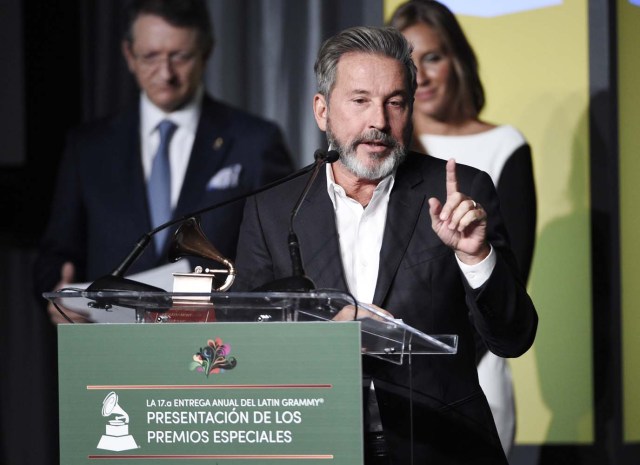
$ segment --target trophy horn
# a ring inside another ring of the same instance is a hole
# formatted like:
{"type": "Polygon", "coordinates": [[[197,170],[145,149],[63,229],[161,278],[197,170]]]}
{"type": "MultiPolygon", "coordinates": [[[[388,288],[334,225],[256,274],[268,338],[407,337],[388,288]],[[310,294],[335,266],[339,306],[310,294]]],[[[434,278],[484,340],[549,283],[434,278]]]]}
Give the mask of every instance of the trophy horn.
{"type": "Polygon", "coordinates": [[[191,217],[181,224],[175,233],[169,246],[168,259],[174,262],[184,256],[194,256],[204,258],[215,261],[224,265],[227,269],[218,271],[228,274],[226,280],[216,291],[225,291],[230,288],[235,278],[236,273],[233,263],[222,255],[208,240],[203,231],[197,218],[191,217]]]}

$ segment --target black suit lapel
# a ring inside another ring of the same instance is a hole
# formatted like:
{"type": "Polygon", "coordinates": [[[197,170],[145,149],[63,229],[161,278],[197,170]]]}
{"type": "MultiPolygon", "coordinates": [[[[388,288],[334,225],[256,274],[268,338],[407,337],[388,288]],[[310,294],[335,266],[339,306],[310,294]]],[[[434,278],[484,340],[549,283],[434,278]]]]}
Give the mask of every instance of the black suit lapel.
{"type": "MultiPolygon", "coordinates": [[[[152,229],[150,217],[146,182],[142,162],[140,138],[140,120],[139,109],[137,105],[113,121],[109,147],[105,148],[105,157],[109,160],[99,166],[103,171],[101,175],[113,180],[110,186],[109,197],[111,201],[111,209],[122,208],[120,212],[111,212],[114,217],[127,222],[127,229],[131,234],[131,246],[135,245],[135,240],[152,229]]],[[[159,260],[154,247],[148,247],[134,265],[133,270],[138,270],[151,267],[159,260]]]]}
{"type": "MultiPolygon", "coordinates": [[[[300,209],[294,223],[294,228],[299,239],[304,267],[307,274],[314,282],[318,289],[332,289],[347,290],[347,286],[342,265],[339,241],[335,220],[335,215],[332,203],[327,192],[326,170],[322,168],[300,209]]],[[[291,194],[297,197],[300,193],[295,192],[291,194]]]]}
{"type": "Polygon", "coordinates": [[[399,169],[389,200],[386,223],[380,255],[379,272],[373,301],[375,305],[383,306],[387,294],[416,227],[418,219],[423,208],[428,208],[425,196],[413,191],[413,187],[423,182],[423,177],[415,172],[399,169]]]}
{"type": "Polygon", "coordinates": [[[137,107],[123,115],[120,119],[114,121],[112,135],[111,146],[118,148],[114,150],[109,149],[108,164],[103,165],[105,169],[113,169],[111,176],[114,181],[111,186],[111,196],[114,200],[113,205],[121,205],[129,211],[137,212],[130,218],[135,218],[137,222],[136,230],[140,230],[140,234],[151,229],[151,224],[148,205],[146,186],[141,157],[139,119],[139,112],[137,107]]]}

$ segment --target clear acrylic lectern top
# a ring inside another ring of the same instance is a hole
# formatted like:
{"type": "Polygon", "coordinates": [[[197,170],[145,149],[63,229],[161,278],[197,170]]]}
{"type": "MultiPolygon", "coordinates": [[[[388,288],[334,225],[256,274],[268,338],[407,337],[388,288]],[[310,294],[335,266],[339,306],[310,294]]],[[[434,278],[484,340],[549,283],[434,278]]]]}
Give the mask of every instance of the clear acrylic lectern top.
{"type": "Polygon", "coordinates": [[[376,317],[357,318],[361,325],[361,344],[363,353],[401,364],[405,354],[455,354],[457,350],[457,335],[428,335],[400,321],[388,317],[369,305],[357,302],[348,294],[336,291],[286,292],[247,292],[181,293],[122,291],[109,291],[91,292],[79,289],[64,289],[59,291],[44,293],[44,297],[51,301],[62,314],[68,310],[84,315],[88,320],[98,323],[168,323],[191,322],[282,322],[323,321],[330,322],[344,306],[351,305],[366,309],[376,317]]]}

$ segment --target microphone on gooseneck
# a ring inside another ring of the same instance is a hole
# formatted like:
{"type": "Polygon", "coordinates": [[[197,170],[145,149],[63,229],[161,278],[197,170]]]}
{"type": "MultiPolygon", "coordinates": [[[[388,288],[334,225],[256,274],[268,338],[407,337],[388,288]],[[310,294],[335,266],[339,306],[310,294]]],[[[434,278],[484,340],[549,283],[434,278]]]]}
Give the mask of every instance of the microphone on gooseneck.
{"type": "Polygon", "coordinates": [[[314,153],[315,164],[315,168],[306,186],[293,209],[290,216],[288,243],[289,243],[289,251],[292,263],[292,276],[304,276],[304,271],[300,251],[299,242],[294,229],[294,222],[302,203],[306,197],[308,192],[319,172],[319,168],[326,163],[332,163],[338,160],[339,156],[338,152],[334,150],[326,151],[319,149],[314,153]]]}
{"type": "Polygon", "coordinates": [[[252,191],[189,213],[181,217],[162,224],[141,236],[130,253],[125,258],[110,274],[99,278],[92,283],[86,290],[90,292],[107,291],[132,291],[155,292],[165,292],[165,290],[157,287],[125,278],[124,275],[129,268],[142,254],[155,234],[174,225],[183,223],[197,216],[210,211],[247,198],[279,185],[290,180],[306,174],[313,170],[317,170],[318,162],[316,158],[316,161],[300,170],[280,179],[263,186],[252,191]]]}
{"type": "Polygon", "coordinates": [[[266,291],[309,291],[315,289],[315,285],[312,280],[305,275],[300,249],[299,241],[294,228],[294,221],[300,208],[316,178],[319,172],[321,167],[328,163],[333,163],[339,159],[339,153],[334,150],[325,151],[319,148],[314,154],[315,164],[311,175],[304,189],[291,212],[289,225],[288,242],[289,253],[292,266],[292,276],[283,278],[265,284],[254,290],[259,292],[266,291]]]}

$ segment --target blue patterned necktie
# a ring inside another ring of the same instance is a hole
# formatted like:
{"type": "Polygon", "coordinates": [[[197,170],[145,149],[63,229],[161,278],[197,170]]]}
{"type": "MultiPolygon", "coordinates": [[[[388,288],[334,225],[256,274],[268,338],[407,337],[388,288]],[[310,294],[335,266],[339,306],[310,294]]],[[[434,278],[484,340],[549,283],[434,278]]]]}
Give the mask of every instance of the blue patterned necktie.
{"type": "MultiPolygon", "coordinates": [[[[164,120],[158,124],[158,129],[160,136],[160,141],[158,149],[152,163],[151,174],[148,181],[147,187],[150,210],[151,215],[152,227],[155,228],[171,219],[172,214],[171,199],[171,175],[169,157],[169,147],[171,138],[177,127],[176,124],[168,120],[164,120]]],[[[169,230],[165,229],[155,234],[154,239],[156,252],[161,255],[169,230]]]]}

